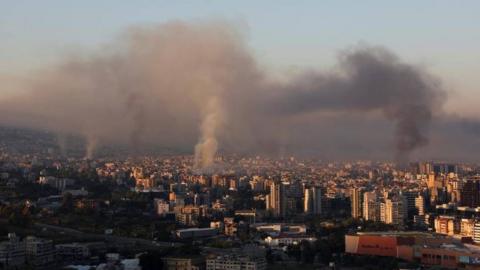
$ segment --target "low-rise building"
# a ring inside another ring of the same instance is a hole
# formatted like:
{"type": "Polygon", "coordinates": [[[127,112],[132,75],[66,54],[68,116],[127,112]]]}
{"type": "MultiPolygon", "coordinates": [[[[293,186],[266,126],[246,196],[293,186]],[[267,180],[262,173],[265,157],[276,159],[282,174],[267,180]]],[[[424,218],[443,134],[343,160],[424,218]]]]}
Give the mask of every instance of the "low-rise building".
{"type": "Polygon", "coordinates": [[[1,269],[19,268],[25,264],[25,247],[23,242],[19,241],[18,237],[12,233],[8,235],[9,240],[0,243],[0,259],[1,269]]]}
{"type": "Polygon", "coordinates": [[[158,216],[164,216],[170,211],[170,207],[169,203],[161,199],[155,199],[154,202],[155,209],[158,216]]]}
{"type": "Polygon", "coordinates": [[[90,254],[89,248],[85,245],[78,243],[70,243],[66,244],[59,244],[55,246],[56,251],[59,258],[64,261],[72,261],[81,260],[86,258],[91,255],[90,254]]]}
{"type": "Polygon", "coordinates": [[[473,241],[478,244],[479,242],[480,244],[480,220],[475,220],[474,224],[473,233],[473,241]]]}
{"type": "Polygon", "coordinates": [[[192,257],[169,257],[163,258],[164,266],[163,268],[167,270],[204,270],[205,268],[205,258],[201,256],[196,256],[192,257]]]}
{"type": "Polygon", "coordinates": [[[259,257],[254,257],[242,255],[238,255],[228,254],[230,255],[212,256],[206,260],[206,269],[209,270],[265,270],[267,266],[267,262],[266,262],[265,258],[259,257]]]}
{"type": "Polygon", "coordinates": [[[443,234],[452,236],[452,235],[460,233],[460,222],[455,217],[451,216],[439,216],[437,217],[436,217],[434,222],[435,232],[440,233],[438,234],[443,234]]]}
{"type": "Polygon", "coordinates": [[[451,269],[480,269],[480,247],[473,245],[462,243],[460,239],[452,237],[420,232],[374,232],[370,233],[359,233],[352,235],[346,235],[345,240],[345,252],[350,254],[376,256],[396,257],[408,261],[418,261],[423,265],[428,267],[435,266],[451,269]]]}
{"type": "Polygon", "coordinates": [[[186,239],[199,238],[216,236],[218,234],[218,230],[214,228],[191,228],[187,229],[184,229],[176,230],[175,233],[178,238],[182,239],[186,239]]]}
{"type": "Polygon", "coordinates": [[[47,268],[47,269],[53,265],[55,261],[55,257],[56,253],[52,240],[41,239],[31,236],[25,237],[25,250],[28,263],[37,269],[43,268],[47,268]]]}
{"type": "Polygon", "coordinates": [[[276,223],[259,223],[252,225],[252,229],[253,228],[260,232],[264,232],[269,234],[272,235],[279,235],[280,233],[293,235],[296,234],[305,234],[307,230],[307,228],[305,224],[296,224],[276,223]]]}
{"type": "Polygon", "coordinates": [[[300,244],[303,241],[312,242],[310,243],[316,242],[317,238],[313,236],[303,235],[288,235],[280,234],[282,235],[274,236],[267,236],[264,240],[265,244],[271,247],[285,246],[294,245],[300,244]]]}
{"type": "Polygon", "coordinates": [[[474,227],[475,221],[472,219],[467,219],[465,218],[460,220],[460,233],[462,236],[469,237],[473,237],[474,231],[474,227]]]}

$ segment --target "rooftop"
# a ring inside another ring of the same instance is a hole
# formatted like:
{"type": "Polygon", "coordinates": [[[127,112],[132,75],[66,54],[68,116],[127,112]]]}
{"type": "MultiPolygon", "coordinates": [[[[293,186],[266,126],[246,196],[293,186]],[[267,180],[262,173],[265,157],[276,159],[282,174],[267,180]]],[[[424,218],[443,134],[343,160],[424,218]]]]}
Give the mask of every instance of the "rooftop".
{"type": "Polygon", "coordinates": [[[375,232],[357,232],[356,235],[379,236],[387,236],[414,237],[418,236],[427,237],[434,237],[439,236],[430,233],[417,231],[379,231],[375,232]]]}

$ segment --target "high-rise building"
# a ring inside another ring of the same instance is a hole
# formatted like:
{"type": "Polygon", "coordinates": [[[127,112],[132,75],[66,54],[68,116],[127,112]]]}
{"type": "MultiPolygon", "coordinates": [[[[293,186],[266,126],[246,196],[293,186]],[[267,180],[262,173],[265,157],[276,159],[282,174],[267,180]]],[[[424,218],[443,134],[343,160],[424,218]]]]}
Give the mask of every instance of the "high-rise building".
{"type": "Polygon", "coordinates": [[[435,173],[433,174],[438,175],[442,174],[445,175],[451,173],[457,174],[458,172],[458,166],[454,164],[438,163],[427,162],[423,163],[419,163],[419,173],[422,174],[426,174],[435,173]]]}
{"type": "Polygon", "coordinates": [[[315,215],[322,214],[322,204],[323,192],[321,187],[313,187],[305,189],[304,194],[304,212],[308,214],[313,214],[315,215]]]}
{"type": "Polygon", "coordinates": [[[428,189],[443,188],[445,185],[443,176],[437,175],[432,172],[433,173],[428,174],[427,185],[428,189]]]}
{"type": "Polygon", "coordinates": [[[405,199],[406,203],[406,209],[409,216],[413,217],[414,212],[416,208],[416,204],[415,203],[419,193],[415,191],[402,191],[401,194],[405,199]]]}
{"type": "Polygon", "coordinates": [[[475,208],[479,206],[480,206],[480,182],[477,180],[467,180],[463,185],[460,194],[460,202],[461,206],[465,206],[475,208]]]}
{"type": "Polygon", "coordinates": [[[424,198],[420,193],[415,199],[415,207],[417,211],[417,215],[425,215],[425,202],[424,198]]]}
{"type": "Polygon", "coordinates": [[[429,162],[425,162],[423,163],[419,163],[419,173],[422,174],[427,175],[433,172],[433,164],[429,162]]]}
{"type": "Polygon", "coordinates": [[[405,199],[401,196],[397,196],[397,197],[390,199],[386,199],[384,205],[384,222],[388,224],[399,225],[404,225],[404,221],[406,218],[406,204],[405,199]]]}
{"type": "Polygon", "coordinates": [[[376,221],[380,221],[380,203],[377,199],[377,194],[373,191],[369,192],[365,192],[363,195],[363,217],[365,220],[376,221]]]}
{"type": "Polygon", "coordinates": [[[285,184],[281,183],[277,183],[273,182],[270,186],[270,193],[267,198],[267,210],[271,210],[274,216],[277,217],[285,217],[286,215],[286,206],[287,204],[285,188],[285,184]]]}
{"type": "Polygon", "coordinates": [[[380,221],[386,223],[386,204],[383,200],[380,204],[380,221]]]}
{"type": "Polygon", "coordinates": [[[358,188],[353,188],[352,187],[350,196],[351,204],[351,214],[353,218],[358,218],[362,217],[362,190],[358,188]]]}
{"type": "Polygon", "coordinates": [[[436,175],[441,174],[445,175],[451,173],[457,174],[458,170],[456,165],[455,164],[451,164],[439,163],[433,165],[433,170],[436,175]]]}

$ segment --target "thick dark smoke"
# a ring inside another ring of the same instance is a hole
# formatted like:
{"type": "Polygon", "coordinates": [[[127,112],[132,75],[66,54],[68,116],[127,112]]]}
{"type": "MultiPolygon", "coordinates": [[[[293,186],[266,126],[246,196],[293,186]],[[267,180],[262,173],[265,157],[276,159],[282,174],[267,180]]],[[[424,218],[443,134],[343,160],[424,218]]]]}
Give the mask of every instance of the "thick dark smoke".
{"type": "MultiPolygon", "coordinates": [[[[410,152],[428,143],[428,130],[433,114],[443,103],[445,96],[438,82],[416,67],[401,62],[392,54],[381,48],[358,48],[344,53],[340,58],[339,70],[330,74],[314,72],[309,72],[290,82],[285,86],[276,106],[281,114],[302,113],[316,111],[328,111],[332,112],[345,111],[353,113],[362,113],[374,111],[381,111],[385,117],[393,122],[395,127],[394,133],[397,160],[406,160],[410,152]]],[[[356,134],[351,134],[353,139],[356,134]]]]}
{"type": "Polygon", "coordinates": [[[403,62],[385,49],[374,47],[359,47],[340,54],[338,67],[328,72],[306,71],[285,82],[274,81],[268,76],[268,72],[260,69],[238,30],[225,22],[174,22],[155,27],[135,28],[103,50],[91,54],[66,57],[58,66],[43,70],[32,76],[25,94],[3,99],[0,105],[0,124],[47,129],[58,133],[60,137],[72,134],[84,136],[88,142],[86,156],[91,157],[97,146],[113,143],[127,144],[134,148],[141,144],[152,144],[184,149],[194,149],[196,165],[201,169],[212,165],[216,151],[283,154],[296,153],[324,154],[345,151],[344,147],[360,153],[389,152],[400,161],[406,160],[411,152],[428,143],[430,122],[443,105],[444,93],[438,82],[421,69],[403,62]],[[365,132],[352,127],[362,122],[373,128],[365,132]],[[362,144],[368,138],[377,138],[376,144],[362,144]],[[368,121],[382,121],[380,130],[368,121]],[[387,146],[392,137],[394,147],[387,146]],[[329,148],[341,142],[337,149],[329,148]]]}

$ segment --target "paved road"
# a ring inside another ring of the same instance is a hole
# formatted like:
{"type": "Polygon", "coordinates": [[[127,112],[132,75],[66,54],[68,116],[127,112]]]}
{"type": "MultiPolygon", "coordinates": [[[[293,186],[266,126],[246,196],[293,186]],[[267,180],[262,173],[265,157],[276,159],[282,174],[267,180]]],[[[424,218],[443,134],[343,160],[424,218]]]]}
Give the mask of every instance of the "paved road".
{"type": "Polygon", "coordinates": [[[182,245],[181,243],[173,242],[162,242],[156,241],[154,242],[150,240],[139,238],[125,237],[110,235],[99,234],[87,233],[77,230],[65,227],[58,226],[41,223],[36,223],[33,225],[41,229],[45,228],[49,230],[52,230],[65,233],[66,234],[72,235],[89,238],[102,238],[106,241],[121,243],[125,243],[141,245],[151,247],[178,247],[182,245]]]}

